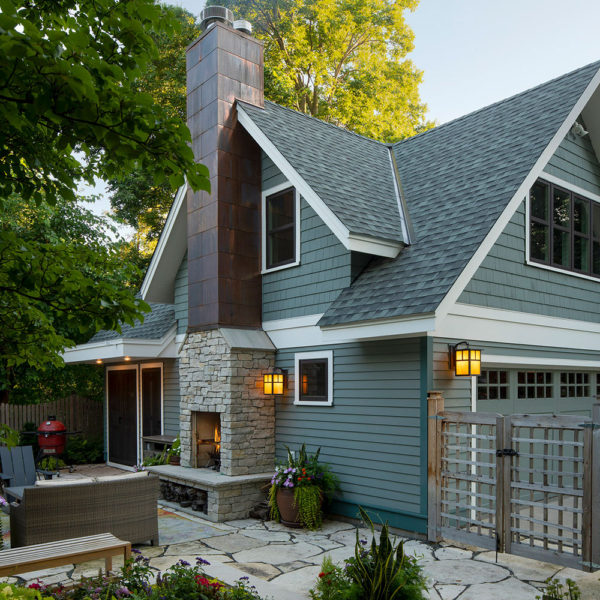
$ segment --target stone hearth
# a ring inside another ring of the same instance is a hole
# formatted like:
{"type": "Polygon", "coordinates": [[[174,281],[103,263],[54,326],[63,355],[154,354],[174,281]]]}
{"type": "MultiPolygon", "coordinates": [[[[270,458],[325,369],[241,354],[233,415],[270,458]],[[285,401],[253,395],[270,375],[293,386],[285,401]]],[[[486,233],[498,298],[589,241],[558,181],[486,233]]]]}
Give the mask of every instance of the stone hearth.
{"type": "Polygon", "coordinates": [[[160,479],[199,489],[207,492],[207,508],[206,513],[201,512],[197,514],[214,522],[220,522],[235,519],[246,518],[252,508],[266,497],[266,486],[270,481],[272,472],[238,476],[225,476],[211,469],[200,469],[166,465],[164,466],[147,467],[147,470],[158,475],[160,479]]]}

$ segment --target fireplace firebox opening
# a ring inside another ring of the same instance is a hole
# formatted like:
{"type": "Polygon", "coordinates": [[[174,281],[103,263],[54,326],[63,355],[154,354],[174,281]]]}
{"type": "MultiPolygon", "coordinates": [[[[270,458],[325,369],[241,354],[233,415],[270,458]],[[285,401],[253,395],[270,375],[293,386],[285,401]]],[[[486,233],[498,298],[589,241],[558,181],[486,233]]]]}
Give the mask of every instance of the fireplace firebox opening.
{"type": "Polygon", "coordinates": [[[193,456],[192,457],[192,465],[197,468],[211,468],[220,471],[221,442],[221,430],[220,413],[212,412],[202,412],[196,411],[192,413],[192,430],[193,434],[192,445],[193,456]]]}

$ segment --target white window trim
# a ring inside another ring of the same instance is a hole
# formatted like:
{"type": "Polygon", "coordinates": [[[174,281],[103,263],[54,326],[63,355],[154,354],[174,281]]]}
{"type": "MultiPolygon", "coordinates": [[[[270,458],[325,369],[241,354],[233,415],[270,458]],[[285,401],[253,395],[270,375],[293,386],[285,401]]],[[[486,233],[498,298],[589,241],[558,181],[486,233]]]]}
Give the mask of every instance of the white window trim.
{"type": "Polygon", "coordinates": [[[300,216],[301,212],[300,210],[301,198],[296,188],[288,180],[284,183],[274,186],[263,191],[261,197],[261,233],[262,255],[262,267],[261,274],[270,273],[300,265],[300,216]],[[266,250],[267,240],[266,201],[267,197],[288,189],[293,189],[295,208],[295,222],[294,226],[295,244],[295,251],[296,261],[270,268],[267,268],[267,259],[266,250]]]}
{"type": "Polygon", "coordinates": [[[333,350],[297,353],[294,358],[295,364],[294,401],[294,405],[307,406],[333,406],[333,350]],[[300,400],[300,370],[299,366],[300,360],[320,359],[324,358],[328,359],[327,378],[328,397],[327,402],[311,401],[304,401],[300,400]]]}
{"type": "MultiPolygon", "coordinates": [[[[525,244],[525,260],[527,265],[537,268],[591,281],[600,282],[600,278],[550,265],[543,264],[530,259],[530,194],[527,194],[525,201],[525,227],[526,231],[525,244]]],[[[543,171],[542,171],[539,178],[552,184],[557,185],[577,195],[594,202],[600,205],[600,196],[586,190],[576,185],[543,171]]],[[[590,234],[590,240],[592,239],[590,234]]]]}

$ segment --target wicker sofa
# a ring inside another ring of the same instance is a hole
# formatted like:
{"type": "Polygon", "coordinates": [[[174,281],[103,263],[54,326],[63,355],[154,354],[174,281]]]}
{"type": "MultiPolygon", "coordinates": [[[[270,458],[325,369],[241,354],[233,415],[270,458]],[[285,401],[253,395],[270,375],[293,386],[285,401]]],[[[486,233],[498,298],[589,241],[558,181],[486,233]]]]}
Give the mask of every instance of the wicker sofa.
{"type": "Polygon", "coordinates": [[[159,492],[159,477],[140,473],[79,483],[74,481],[53,485],[41,485],[25,489],[22,502],[10,509],[10,527],[11,547],[17,547],[103,533],[111,533],[120,539],[136,543],[150,542],[153,546],[158,544],[158,518],[157,503],[159,492]]]}

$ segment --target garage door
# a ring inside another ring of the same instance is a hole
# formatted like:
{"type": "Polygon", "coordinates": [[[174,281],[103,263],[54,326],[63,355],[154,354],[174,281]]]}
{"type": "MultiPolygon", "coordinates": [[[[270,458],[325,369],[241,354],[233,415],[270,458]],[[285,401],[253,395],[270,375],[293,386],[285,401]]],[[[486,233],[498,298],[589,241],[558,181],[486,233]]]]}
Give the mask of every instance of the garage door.
{"type": "Polygon", "coordinates": [[[494,412],[506,415],[513,414],[534,414],[547,413],[591,416],[591,408],[599,391],[600,376],[595,372],[586,371],[538,369],[533,370],[498,368],[483,369],[477,383],[477,412],[494,412]]]}

